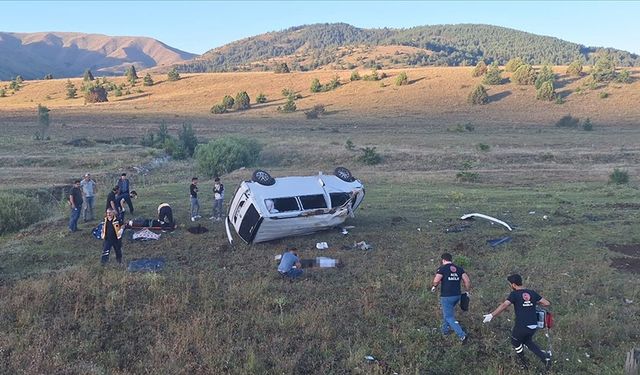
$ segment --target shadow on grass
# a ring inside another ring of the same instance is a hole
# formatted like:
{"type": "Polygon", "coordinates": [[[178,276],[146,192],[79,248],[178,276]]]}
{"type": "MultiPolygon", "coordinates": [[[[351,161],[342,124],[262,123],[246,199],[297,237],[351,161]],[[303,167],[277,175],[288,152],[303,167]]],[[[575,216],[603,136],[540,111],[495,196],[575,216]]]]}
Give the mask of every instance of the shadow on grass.
{"type": "Polygon", "coordinates": [[[142,93],[138,95],[129,96],[125,98],[118,99],[117,101],[113,101],[116,102],[122,102],[129,101],[142,98],[147,97],[151,95],[151,93],[142,93]]]}
{"type": "Polygon", "coordinates": [[[489,96],[489,102],[496,102],[501,100],[511,95],[512,93],[513,92],[508,90],[489,96]]]}

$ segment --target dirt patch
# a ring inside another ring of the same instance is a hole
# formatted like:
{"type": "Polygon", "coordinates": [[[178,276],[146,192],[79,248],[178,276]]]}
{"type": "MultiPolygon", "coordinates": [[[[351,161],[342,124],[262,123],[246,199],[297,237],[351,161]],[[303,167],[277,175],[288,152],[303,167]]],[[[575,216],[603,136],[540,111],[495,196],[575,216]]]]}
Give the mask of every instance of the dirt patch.
{"type": "Polygon", "coordinates": [[[631,256],[640,258],[640,244],[607,244],[606,247],[610,250],[616,252],[625,254],[631,256]]]}
{"type": "Polygon", "coordinates": [[[612,259],[611,267],[612,267],[618,270],[635,273],[640,273],[640,258],[622,257],[612,259]]]}

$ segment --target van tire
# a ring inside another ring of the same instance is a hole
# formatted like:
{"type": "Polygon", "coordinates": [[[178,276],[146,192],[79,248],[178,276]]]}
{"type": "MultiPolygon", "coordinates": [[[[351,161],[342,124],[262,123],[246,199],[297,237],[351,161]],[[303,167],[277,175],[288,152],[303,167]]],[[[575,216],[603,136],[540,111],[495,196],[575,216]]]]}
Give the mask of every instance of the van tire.
{"type": "Polygon", "coordinates": [[[355,181],[355,179],[351,173],[347,168],[343,167],[337,167],[334,171],[334,175],[336,176],[340,179],[346,182],[351,182],[355,181]]]}
{"type": "Polygon", "coordinates": [[[263,170],[258,169],[253,172],[252,177],[252,181],[257,183],[261,185],[268,186],[275,184],[275,179],[267,172],[263,170]]]}

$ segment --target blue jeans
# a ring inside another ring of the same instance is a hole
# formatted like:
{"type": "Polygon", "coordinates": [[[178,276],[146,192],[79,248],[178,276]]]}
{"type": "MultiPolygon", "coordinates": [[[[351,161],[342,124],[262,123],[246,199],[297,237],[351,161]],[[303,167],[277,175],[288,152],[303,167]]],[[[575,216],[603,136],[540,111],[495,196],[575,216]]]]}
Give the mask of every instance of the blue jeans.
{"type": "Polygon", "coordinates": [[[191,212],[191,216],[192,218],[196,217],[199,213],[199,203],[198,198],[190,197],[191,212]]]}
{"type": "Polygon", "coordinates": [[[77,223],[80,217],[81,209],[82,209],[82,205],[76,205],[76,208],[71,208],[70,218],[68,227],[70,231],[74,232],[77,231],[77,223]]]}
{"type": "Polygon", "coordinates": [[[94,196],[85,196],[85,201],[83,204],[83,217],[84,221],[91,220],[95,219],[94,218],[94,196]]]}
{"type": "Polygon", "coordinates": [[[223,214],[223,204],[224,200],[222,199],[215,199],[214,202],[213,212],[213,216],[216,218],[222,218],[223,214]]]}
{"type": "Polygon", "coordinates": [[[454,296],[440,297],[440,299],[443,317],[442,332],[444,335],[448,334],[450,328],[454,330],[458,337],[462,339],[466,335],[461,326],[456,322],[455,315],[455,308],[456,304],[460,301],[460,295],[454,296]]]}
{"type": "Polygon", "coordinates": [[[283,273],[281,273],[282,275],[290,278],[290,279],[294,279],[302,275],[304,270],[296,268],[293,268],[288,271],[289,272],[283,273]]]}

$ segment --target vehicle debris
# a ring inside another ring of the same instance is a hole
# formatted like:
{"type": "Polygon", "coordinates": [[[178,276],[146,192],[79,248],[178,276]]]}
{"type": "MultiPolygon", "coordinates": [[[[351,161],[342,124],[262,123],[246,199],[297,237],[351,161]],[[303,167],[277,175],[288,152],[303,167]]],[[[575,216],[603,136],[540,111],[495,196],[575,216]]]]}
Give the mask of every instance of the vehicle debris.
{"type": "Polygon", "coordinates": [[[493,217],[484,214],[478,213],[470,213],[472,214],[467,214],[463,215],[460,219],[465,220],[473,218],[482,218],[498,224],[502,225],[508,229],[510,231],[512,231],[512,229],[508,224],[503,221],[493,217]]]}

